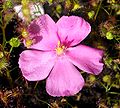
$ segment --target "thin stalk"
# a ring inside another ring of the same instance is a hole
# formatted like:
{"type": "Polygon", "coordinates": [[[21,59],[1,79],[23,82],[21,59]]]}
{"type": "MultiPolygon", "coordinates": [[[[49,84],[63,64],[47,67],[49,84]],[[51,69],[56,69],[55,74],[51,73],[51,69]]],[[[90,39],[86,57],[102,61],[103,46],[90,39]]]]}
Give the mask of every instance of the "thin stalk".
{"type": "Polygon", "coordinates": [[[40,81],[37,81],[34,87],[34,91],[35,90],[39,82],[40,81]]]}
{"type": "Polygon", "coordinates": [[[3,76],[2,73],[1,69],[0,72],[0,76],[3,76]]]}
{"type": "Polygon", "coordinates": [[[4,49],[6,42],[5,30],[5,26],[2,27],[3,38],[3,42],[2,45],[4,49]]]}
{"type": "Polygon", "coordinates": [[[9,82],[9,84],[12,88],[12,81],[13,83],[12,78],[10,74],[10,71],[8,70],[7,69],[6,74],[7,78],[9,82]]]}
{"type": "Polygon", "coordinates": [[[9,71],[10,73],[14,70],[18,68],[18,66],[15,67],[11,70],[9,71]]]}
{"type": "Polygon", "coordinates": [[[110,16],[109,12],[104,8],[102,7],[103,10],[110,16]]]}
{"type": "Polygon", "coordinates": [[[9,53],[11,53],[13,49],[13,47],[11,47],[9,53]]]}
{"type": "Polygon", "coordinates": [[[48,103],[47,102],[40,99],[36,96],[34,96],[37,100],[45,104],[46,104],[51,108],[53,107],[48,103]]]}
{"type": "Polygon", "coordinates": [[[66,103],[72,108],[73,108],[73,107],[67,100],[66,103]]]}
{"type": "Polygon", "coordinates": [[[94,15],[94,19],[95,21],[97,17],[100,9],[101,8],[102,0],[101,0],[98,6],[95,16],[94,15]]]}
{"type": "MultiPolygon", "coordinates": [[[[52,108],[54,107],[45,101],[40,99],[35,95],[34,96],[36,99],[36,100],[48,105],[50,108],[52,108]]],[[[32,94],[24,94],[23,95],[28,96],[32,96],[34,95],[32,94]]]]}
{"type": "Polygon", "coordinates": [[[116,92],[108,92],[109,94],[113,94],[120,95],[120,93],[116,92]]]}

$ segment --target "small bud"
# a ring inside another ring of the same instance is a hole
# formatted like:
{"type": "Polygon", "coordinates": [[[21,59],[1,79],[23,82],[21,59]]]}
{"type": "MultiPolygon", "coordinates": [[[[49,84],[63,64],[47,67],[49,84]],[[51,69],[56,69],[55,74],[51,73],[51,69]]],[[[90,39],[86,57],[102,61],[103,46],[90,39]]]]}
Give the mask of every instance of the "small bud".
{"type": "Polygon", "coordinates": [[[94,11],[90,11],[89,13],[88,11],[88,15],[89,19],[92,19],[94,17],[95,13],[94,11]]]}
{"type": "Polygon", "coordinates": [[[81,8],[80,4],[76,3],[75,3],[73,8],[72,11],[74,11],[81,8]]]}
{"type": "Polygon", "coordinates": [[[120,15],[120,9],[115,13],[118,15],[120,15]]]}
{"type": "Polygon", "coordinates": [[[59,14],[61,13],[62,9],[61,5],[59,5],[61,4],[57,5],[56,10],[59,14]]]}
{"type": "Polygon", "coordinates": [[[116,104],[115,105],[114,103],[113,108],[120,108],[120,105],[116,104]]]}
{"type": "Polygon", "coordinates": [[[117,71],[118,65],[116,64],[113,65],[113,70],[117,71]]]}
{"type": "Polygon", "coordinates": [[[24,18],[25,16],[26,21],[30,22],[29,21],[31,20],[30,15],[30,11],[29,7],[22,7],[22,11],[24,18]]]}
{"type": "Polygon", "coordinates": [[[96,79],[94,75],[90,75],[89,77],[89,81],[92,82],[94,82],[96,79]]]}
{"type": "Polygon", "coordinates": [[[105,75],[103,78],[103,82],[110,84],[111,80],[111,76],[109,75],[105,75]]]}
{"type": "Polygon", "coordinates": [[[115,78],[120,79],[120,74],[116,74],[115,77],[115,78]]]}
{"type": "Polygon", "coordinates": [[[26,5],[30,4],[29,3],[29,0],[22,0],[21,3],[23,6],[26,5]]]}
{"type": "Polygon", "coordinates": [[[73,4],[70,0],[66,0],[65,3],[65,9],[71,10],[72,6],[73,8],[73,4]]]}
{"type": "Polygon", "coordinates": [[[48,0],[48,3],[51,5],[53,1],[54,0],[48,0]]]}
{"type": "Polygon", "coordinates": [[[6,0],[4,4],[3,5],[3,9],[8,9],[13,7],[13,5],[11,1],[12,0],[6,0]]]}
{"type": "Polygon", "coordinates": [[[107,32],[106,34],[106,38],[109,40],[112,40],[113,38],[113,34],[111,32],[107,32]]]}
{"type": "Polygon", "coordinates": [[[9,42],[9,44],[13,47],[19,47],[20,43],[20,42],[18,38],[11,38],[9,42]]]}
{"type": "Polygon", "coordinates": [[[30,22],[31,19],[30,14],[29,1],[30,0],[22,0],[21,2],[22,6],[22,10],[23,16],[24,16],[26,21],[29,22],[30,22]]]}

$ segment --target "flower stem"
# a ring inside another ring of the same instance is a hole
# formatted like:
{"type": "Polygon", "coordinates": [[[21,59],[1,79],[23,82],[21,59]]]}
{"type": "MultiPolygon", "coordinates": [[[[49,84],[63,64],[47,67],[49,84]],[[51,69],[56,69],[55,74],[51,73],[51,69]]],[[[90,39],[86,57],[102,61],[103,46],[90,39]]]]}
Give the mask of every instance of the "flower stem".
{"type": "Polygon", "coordinates": [[[101,0],[98,6],[95,16],[94,15],[94,19],[95,21],[97,17],[101,6],[103,0],[101,0]]]}
{"type": "Polygon", "coordinates": [[[2,27],[3,38],[3,42],[2,45],[4,49],[6,42],[5,30],[5,26],[2,27]]]}
{"type": "MultiPolygon", "coordinates": [[[[6,25],[1,27],[3,36],[2,49],[5,56],[4,50],[6,43],[6,38],[5,31],[6,25]]],[[[9,82],[9,84],[12,88],[12,79],[10,73],[10,72],[7,68],[6,72],[6,76],[9,82]]]]}
{"type": "Polygon", "coordinates": [[[12,79],[10,73],[10,72],[7,68],[6,75],[9,82],[9,84],[12,88],[12,79]]]}
{"type": "Polygon", "coordinates": [[[11,47],[9,53],[11,53],[13,49],[13,47],[11,47]]]}
{"type": "Polygon", "coordinates": [[[35,90],[39,82],[40,81],[37,81],[34,87],[34,91],[35,90]]]}
{"type": "Polygon", "coordinates": [[[53,107],[48,103],[47,102],[40,99],[36,96],[35,97],[36,99],[41,102],[46,104],[51,108],[53,107]]]}
{"type": "Polygon", "coordinates": [[[120,95],[120,93],[116,92],[109,92],[107,93],[114,94],[120,95]]]}
{"type": "MultiPolygon", "coordinates": [[[[45,101],[40,99],[35,95],[34,96],[36,99],[38,101],[48,105],[50,108],[52,108],[54,107],[45,101]]],[[[29,96],[33,96],[33,94],[24,94],[22,95],[29,96]]]]}

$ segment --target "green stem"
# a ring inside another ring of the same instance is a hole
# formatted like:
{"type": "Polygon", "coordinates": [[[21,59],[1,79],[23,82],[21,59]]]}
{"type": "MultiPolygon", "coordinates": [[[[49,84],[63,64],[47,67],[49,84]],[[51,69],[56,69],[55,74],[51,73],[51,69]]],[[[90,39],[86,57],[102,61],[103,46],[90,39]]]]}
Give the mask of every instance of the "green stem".
{"type": "Polygon", "coordinates": [[[109,12],[104,8],[102,7],[103,10],[110,16],[109,12]]]}
{"type": "Polygon", "coordinates": [[[10,55],[11,51],[12,53],[13,47],[11,47],[9,53],[10,55]]]}
{"type": "Polygon", "coordinates": [[[2,73],[1,69],[0,72],[0,76],[3,76],[2,73]]]}
{"type": "Polygon", "coordinates": [[[34,87],[34,91],[35,90],[39,82],[40,81],[37,81],[34,87]]]}
{"type": "Polygon", "coordinates": [[[41,102],[46,104],[51,108],[53,108],[50,104],[45,101],[44,101],[40,99],[36,96],[35,97],[36,99],[41,102]]]}
{"type": "Polygon", "coordinates": [[[102,0],[101,0],[98,6],[96,13],[94,17],[94,19],[95,21],[97,17],[102,3],[102,0]]]}
{"type": "Polygon", "coordinates": [[[12,79],[10,73],[9,69],[8,71],[7,69],[6,74],[7,78],[9,82],[9,84],[12,88],[12,79]]]}
{"type": "Polygon", "coordinates": [[[73,108],[73,107],[67,100],[66,103],[72,108],[73,108]]]}
{"type": "Polygon", "coordinates": [[[3,42],[2,45],[4,49],[6,42],[5,30],[5,26],[2,27],[3,38],[3,42]]]}
{"type": "MultiPolygon", "coordinates": [[[[36,100],[48,105],[50,108],[52,108],[54,107],[45,101],[40,99],[35,95],[34,96],[36,99],[36,100]]],[[[34,95],[32,94],[24,94],[23,95],[28,96],[32,96],[34,95]]]]}
{"type": "Polygon", "coordinates": [[[106,86],[101,82],[100,83],[105,89],[106,91],[106,86]]]}
{"type": "Polygon", "coordinates": [[[113,94],[120,95],[120,93],[114,92],[109,92],[107,93],[113,94]]]}
{"type": "Polygon", "coordinates": [[[10,73],[14,70],[18,68],[18,66],[15,67],[11,70],[9,71],[10,73]]]}

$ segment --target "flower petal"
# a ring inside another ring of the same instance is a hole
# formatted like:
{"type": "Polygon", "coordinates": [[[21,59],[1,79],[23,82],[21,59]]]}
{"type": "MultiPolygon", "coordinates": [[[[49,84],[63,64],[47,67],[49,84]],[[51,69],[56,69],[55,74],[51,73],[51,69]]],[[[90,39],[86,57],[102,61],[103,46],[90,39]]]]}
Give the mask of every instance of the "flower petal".
{"type": "Polygon", "coordinates": [[[30,47],[33,48],[43,50],[50,50],[55,49],[56,46],[58,42],[57,32],[57,28],[54,21],[53,21],[49,15],[45,14],[46,15],[42,15],[37,19],[32,21],[30,25],[29,26],[28,30],[30,34],[30,37],[34,37],[32,38],[36,39],[36,44],[34,44],[30,47]],[[39,41],[38,37],[39,37],[43,38],[39,41]]]}
{"type": "Polygon", "coordinates": [[[55,65],[48,78],[47,79],[46,85],[46,89],[49,95],[54,96],[70,96],[75,94],[79,92],[82,88],[84,84],[84,80],[80,73],[70,62],[63,58],[62,58],[58,60],[55,65]]]}
{"type": "Polygon", "coordinates": [[[96,48],[91,48],[87,46],[81,45],[71,48],[69,48],[69,49],[66,53],[66,54],[71,62],[79,68],[84,71],[88,73],[94,74],[97,75],[102,71],[103,67],[103,63],[101,63],[101,60],[103,55],[103,51],[102,50],[94,49],[96,48]]]}
{"type": "Polygon", "coordinates": [[[48,75],[53,67],[55,61],[55,57],[53,53],[51,52],[44,52],[33,50],[25,50],[27,51],[23,51],[20,55],[19,62],[19,67],[21,70],[23,75],[27,80],[31,81],[35,81],[45,79],[48,75]]]}
{"type": "Polygon", "coordinates": [[[60,18],[56,24],[57,24],[58,28],[58,34],[61,40],[61,41],[65,41],[67,38],[67,42],[68,41],[72,42],[71,45],[72,46],[77,44],[83,40],[90,32],[91,31],[91,27],[89,23],[84,20],[83,18],[75,16],[68,16],[70,17],[66,16],[64,16],[60,18]]]}

